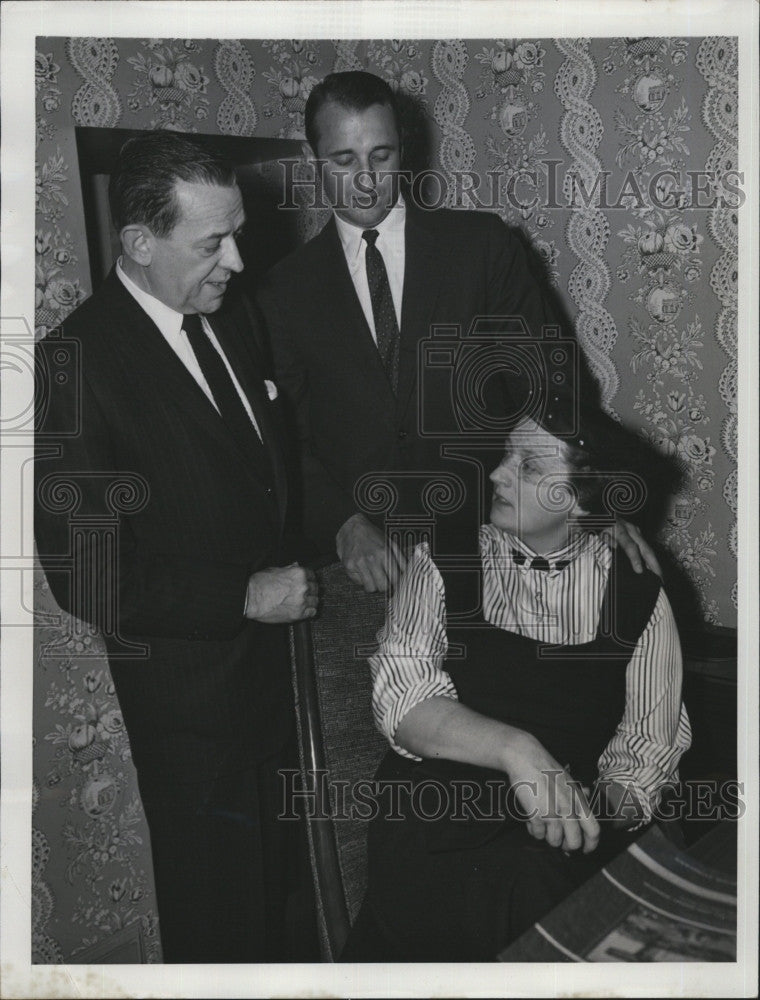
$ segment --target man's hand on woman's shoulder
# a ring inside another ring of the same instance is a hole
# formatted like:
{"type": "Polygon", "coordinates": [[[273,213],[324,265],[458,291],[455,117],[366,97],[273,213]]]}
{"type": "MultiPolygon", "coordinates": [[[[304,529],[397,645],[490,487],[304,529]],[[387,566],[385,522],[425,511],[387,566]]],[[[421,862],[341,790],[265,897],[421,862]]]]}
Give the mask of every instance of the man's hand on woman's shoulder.
{"type": "Polygon", "coordinates": [[[613,545],[617,545],[624,551],[636,573],[641,573],[645,567],[662,578],[662,570],[653,550],[646,541],[638,527],[622,519],[617,519],[614,525],[604,529],[603,534],[607,535],[613,545]]]}

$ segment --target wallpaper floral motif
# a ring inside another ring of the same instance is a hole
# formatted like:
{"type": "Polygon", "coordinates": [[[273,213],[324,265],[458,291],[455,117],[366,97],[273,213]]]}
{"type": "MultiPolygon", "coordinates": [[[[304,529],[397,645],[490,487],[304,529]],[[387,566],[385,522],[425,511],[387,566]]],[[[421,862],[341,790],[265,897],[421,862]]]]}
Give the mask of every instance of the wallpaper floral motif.
{"type": "MultiPolygon", "coordinates": [[[[707,622],[736,624],[737,303],[737,210],[741,195],[737,171],[737,49],[733,38],[494,39],[490,40],[271,40],[39,38],[36,56],[36,334],[43,337],[91,292],[74,126],[161,128],[216,134],[302,138],[304,105],[313,84],[333,69],[368,68],[418,104],[421,125],[408,139],[428,151],[428,165],[445,178],[444,201],[453,207],[491,209],[522,231],[542,264],[548,286],[564,304],[599,382],[606,407],[681,462],[686,474],[679,494],[672,498],[660,539],[707,622]]],[[[125,928],[138,929],[147,961],[161,961],[146,828],[119,709],[99,637],[77,631],[58,613],[41,572],[36,579],[35,772],[33,935],[35,962],[75,961],[125,928]]],[[[298,222],[304,240],[318,231],[326,215],[310,212],[298,222]]]]}
{"type": "Polygon", "coordinates": [[[205,121],[208,116],[209,100],[205,97],[210,79],[205,75],[203,65],[199,66],[192,60],[200,47],[192,40],[163,42],[159,40],[150,40],[142,44],[139,52],[127,60],[134,71],[134,83],[126,98],[128,110],[134,113],[150,110],[149,128],[167,128],[185,131],[193,129],[196,122],[205,121]]]}
{"type": "Polygon", "coordinates": [[[71,618],[59,614],[42,572],[35,581],[36,662],[35,711],[35,809],[33,885],[33,955],[36,962],[82,961],[78,954],[113,933],[136,923],[148,962],[161,960],[148,849],[149,841],[135,780],[128,739],[99,636],[72,627],[71,618]]]}

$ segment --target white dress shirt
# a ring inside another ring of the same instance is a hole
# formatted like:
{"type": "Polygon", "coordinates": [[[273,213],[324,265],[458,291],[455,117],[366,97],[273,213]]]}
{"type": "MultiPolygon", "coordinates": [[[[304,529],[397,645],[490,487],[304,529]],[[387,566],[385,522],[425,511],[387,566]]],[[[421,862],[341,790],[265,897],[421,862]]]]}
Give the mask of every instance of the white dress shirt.
{"type": "MultiPolygon", "coordinates": [[[[374,227],[379,234],[375,245],[382,255],[388,278],[398,326],[400,331],[405,261],[405,227],[406,211],[403,199],[400,194],[398,200],[386,218],[374,227]]],[[[366,271],[366,241],[361,237],[364,230],[345,221],[335,215],[338,233],[352,280],[373,338],[377,342],[372,305],[366,271]]]]}
{"type": "MultiPolygon", "coordinates": [[[[483,568],[483,617],[492,625],[547,643],[573,645],[591,642],[595,637],[612,559],[611,549],[601,536],[583,533],[561,549],[545,557],[551,566],[548,572],[528,568],[535,553],[519,539],[489,524],[481,527],[480,544],[483,568]],[[515,548],[529,557],[518,567],[510,554],[515,548]],[[555,566],[559,560],[568,561],[561,569],[555,566]]],[[[692,742],[689,720],[681,699],[682,659],[676,627],[668,600],[662,588],[651,616],[626,669],[626,702],[624,714],[598,762],[599,778],[630,785],[638,793],[647,821],[664,785],[676,777],[679,759],[692,742]]],[[[373,679],[373,710],[376,724],[397,752],[412,759],[421,759],[395,743],[395,731],[408,710],[429,697],[441,696],[457,700],[457,691],[443,664],[447,651],[444,584],[425,542],[417,547],[390,602],[385,625],[378,635],[379,649],[369,660],[373,679]]]]}
{"type": "MultiPolygon", "coordinates": [[[[116,273],[124,286],[153,321],[169,345],[215,408],[219,412],[218,407],[191,346],[186,333],[182,327],[183,315],[166,305],[154,296],[139,287],[124,271],[119,257],[116,266],[116,273]]],[[[244,407],[260,438],[261,434],[246,395],[242,389],[229,362],[205,316],[200,314],[201,323],[212,344],[222,359],[244,407]]]]}

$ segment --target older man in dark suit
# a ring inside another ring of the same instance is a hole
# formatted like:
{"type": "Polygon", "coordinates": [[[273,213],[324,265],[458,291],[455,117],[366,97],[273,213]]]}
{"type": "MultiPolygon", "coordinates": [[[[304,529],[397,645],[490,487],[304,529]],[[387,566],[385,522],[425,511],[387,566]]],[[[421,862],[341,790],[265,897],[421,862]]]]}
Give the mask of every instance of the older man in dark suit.
{"type": "MultiPolygon", "coordinates": [[[[426,485],[442,482],[438,497],[451,499],[452,514],[442,521],[473,530],[485,513],[486,472],[493,459],[483,448],[490,443],[500,447],[511,422],[541,403],[541,396],[553,376],[551,359],[562,354],[556,373],[567,380],[583,370],[573,345],[546,339],[559,334],[559,323],[530,271],[522,245],[494,213],[426,209],[400,198],[401,134],[396,96],[385,82],[369,72],[332,73],[313,89],[306,106],[304,155],[314,163],[333,217],[316,237],[275,266],[257,290],[270,335],[279,384],[288,398],[301,443],[305,525],[324,553],[337,552],[350,577],[369,591],[386,589],[406,563],[403,545],[386,536],[381,517],[372,515],[392,493],[398,496],[391,514],[405,516],[410,527],[425,521],[426,485]],[[435,344],[430,331],[441,332],[435,344]]],[[[635,528],[637,542],[631,543],[625,530],[618,533],[636,568],[642,567],[638,547],[650,555],[635,528]]]]}
{"type": "MultiPolygon", "coordinates": [[[[228,281],[243,265],[235,243],[246,217],[232,167],[189,141],[170,133],[152,133],[126,143],[111,179],[109,198],[123,254],[101,287],[65,321],[63,333],[79,357],[80,378],[50,379],[40,386],[38,431],[36,533],[39,554],[55,596],[64,610],[104,630],[110,666],[127,728],[150,832],[164,957],[167,962],[238,962],[287,960],[283,928],[288,876],[295,866],[291,842],[293,824],[281,823],[277,768],[292,762],[293,708],[288,666],[286,624],[315,614],[317,595],[313,573],[295,564],[284,542],[287,492],[279,406],[266,349],[249,306],[241,299],[224,299],[228,281]],[[97,535],[75,530],[83,519],[94,525],[122,502],[114,550],[98,550],[97,535]],[[126,482],[133,498],[127,503],[118,493],[126,482]]],[[[40,367],[56,355],[59,333],[40,344],[40,367]]]]}

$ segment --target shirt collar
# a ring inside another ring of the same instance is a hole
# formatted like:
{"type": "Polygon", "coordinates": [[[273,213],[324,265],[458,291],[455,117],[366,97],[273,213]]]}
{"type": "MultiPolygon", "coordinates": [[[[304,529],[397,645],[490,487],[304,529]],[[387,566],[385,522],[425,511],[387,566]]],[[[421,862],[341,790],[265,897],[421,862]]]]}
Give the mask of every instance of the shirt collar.
{"type": "MultiPolygon", "coordinates": [[[[346,260],[354,263],[361,254],[365,242],[362,238],[362,234],[365,230],[346,221],[335,214],[335,219],[339,236],[346,260]]],[[[398,200],[385,218],[379,223],[372,227],[378,231],[380,238],[386,237],[393,237],[404,232],[406,209],[403,197],[400,192],[398,200]]]]}
{"type": "MultiPolygon", "coordinates": [[[[493,555],[509,556],[512,550],[520,552],[526,557],[525,566],[529,566],[532,559],[539,555],[520,538],[491,524],[484,524],[481,530],[482,535],[490,543],[493,555]]],[[[573,534],[566,544],[542,556],[550,565],[552,569],[560,562],[566,564],[575,560],[582,552],[588,548],[596,536],[587,531],[581,531],[573,534]]]]}
{"type": "Polygon", "coordinates": [[[135,299],[156,325],[165,337],[174,337],[182,330],[183,314],[177,312],[148,292],[141,288],[127,275],[122,266],[122,259],[120,256],[116,264],[116,273],[126,289],[135,299]]]}

